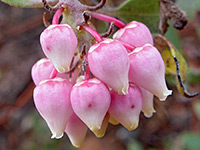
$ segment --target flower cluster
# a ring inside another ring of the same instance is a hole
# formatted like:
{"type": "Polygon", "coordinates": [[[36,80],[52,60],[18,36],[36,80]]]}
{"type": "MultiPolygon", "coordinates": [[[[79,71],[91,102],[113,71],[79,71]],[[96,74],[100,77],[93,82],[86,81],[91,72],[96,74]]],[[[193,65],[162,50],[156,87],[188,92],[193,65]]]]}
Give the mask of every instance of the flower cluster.
{"type": "MultiPolygon", "coordinates": [[[[93,12],[91,12],[90,16],[113,23],[121,28],[113,34],[113,38],[103,38],[92,28],[87,23],[79,27],[79,30],[84,30],[91,34],[94,38],[92,45],[87,51],[85,47],[80,51],[80,43],[84,43],[77,38],[79,32],[72,28],[67,24],[58,24],[58,20],[43,31],[41,35],[40,40],[43,51],[47,58],[40,59],[32,68],[32,77],[36,87],[34,90],[34,100],[36,108],[47,123],[52,133],[52,138],[58,139],[62,137],[65,131],[74,146],[79,147],[85,138],[88,127],[97,137],[102,137],[105,133],[108,123],[117,124],[119,123],[129,130],[135,130],[138,125],[140,112],[142,111],[146,117],[151,117],[155,111],[153,105],[153,95],[157,96],[162,102],[173,92],[167,89],[165,78],[165,70],[164,63],[160,54],[157,49],[153,46],[153,41],[152,36],[148,28],[142,23],[133,21],[126,25],[118,20],[114,18],[93,12]]],[[[59,19],[59,15],[63,13],[64,9],[60,8],[53,18],[59,19]]]]}

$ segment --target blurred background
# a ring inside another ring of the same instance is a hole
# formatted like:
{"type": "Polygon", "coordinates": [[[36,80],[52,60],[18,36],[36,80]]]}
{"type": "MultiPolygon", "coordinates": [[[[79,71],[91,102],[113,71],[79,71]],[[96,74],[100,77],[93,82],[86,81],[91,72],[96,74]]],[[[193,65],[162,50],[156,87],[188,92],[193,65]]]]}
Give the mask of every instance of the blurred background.
{"type": "MultiPolygon", "coordinates": [[[[40,34],[44,29],[42,18],[44,9],[34,8],[22,8],[12,7],[4,3],[0,2],[0,150],[33,150],[37,149],[44,150],[74,150],[69,141],[66,135],[60,140],[50,140],[51,134],[46,124],[37,111],[33,103],[32,96],[34,85],[31,79],[30,71],[33,64],[38,60],[44,56],[41,49],[39,41],[40,34]]],[[[169,88],[174,90],[173,96],[170,96],[164,103],[155,98],[155,108],[157,112],[149,119],[144,117],[141,112],[139,128],[131,132],[119,125],[117,126],[109,125],[105,136],[100,139],[96,138],[89,130],[86,139],[80,150],[169,150],[200,150],[200,96],[190,99],[186,98],[179,94],[175,86],[169,84],[169,88]]],[[[170,28],[166,35],[170,40],[182,53],[188,63],[190,72],[187,79],[187,87],[190,92],[200,92],[200,10],[194,10],[195,14],[183,31],[177,31],[172,28],[170,28]]],[[[117,5],[122,1],[109,0],[108,4],[117,5]]],[[[87,4],[93,5],[92,0],[88,0],[87,4]]],[[[51,14],[48,14],[47,18],[51,18],[51,14]]]]}

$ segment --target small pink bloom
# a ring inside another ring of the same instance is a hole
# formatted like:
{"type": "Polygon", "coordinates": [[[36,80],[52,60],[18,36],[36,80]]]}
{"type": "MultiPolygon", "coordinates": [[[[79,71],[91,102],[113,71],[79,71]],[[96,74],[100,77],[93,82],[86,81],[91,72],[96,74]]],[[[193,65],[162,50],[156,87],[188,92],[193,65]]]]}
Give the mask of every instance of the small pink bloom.
{"type": "Polygon", "coordinates": [[[113,91],[111,93],[111,104],[109,110],[110,115],[116,120],[129,130],[133,130],[137,128],[139,120],[139,115],[142,109],[142,94],[140,88],[135,85],[131,83],[129,86],[128,94],[124,95],[120,95],[117,93],[113,91]]]}
{"type": "Polygon", "coordinates": [[[69,138],[73,146],[77,147],[78,148],[82,145],[84,140],[86,136],[87,130],[88,129],[86,125],[81,121],[75,113],[73,113],[71,117],[70,118],[70,119],[67,124],[65,131],[69,138]]]}
{"type": "Polygon", "coordinates": [[[101,129],[101,126],[104,118],[109,108],[110,104],[110,94],[108,89],[100,80],[93,78],[94,79],[84,80],[75,84],[72,89],[71,94],[71,101],[72,107],[74,111],[81,120],[88,126],[90,130],[95,131],[101,129]]]}
{"type": "Polygon", "coordinates": [[[140,22],[134,21],[132,21],[123,28],[119,29],[113,36],[114,39],[127,43],[133,46],[138,47],[143,46],[145,44],[152,44],[153,46],[153,39],[151,34],[147,26],[140,22]]]}
{"type": "Polygon", "coordinates": [[[143,101],[142,110],[142,111],[146,117],[150,118],[153,114],[154,113],[156,112],[153,105],[153,98],[154,98],[153,94],[146,90],[147,89],[141,88],[140,88],[142,92],[143,101]]]}
{"type": "Polygon", "coordinates": [[[126,48],[119,42],[111,39],[107,39],[99,43],[95,44],[91,47],[90,48],[88,55],[88,62],[91,72],[98,78],[105,83],[114,90],[118,92],[120,94],[126,94],[128,91],[128,72],[130,64],[130,62],[126,48]]]}
{"type": "Polygon", "coordinates": [[[40,114],[44,119],[47,123],[52,133],[52,138],[54,138],[58,139],[62,137],[66,127],[68,121],[73,112],[70,101],[70,94],[72,86],[72,85],[69,81],[59,78],[55,78],[53,79],[45,80],[41,82],[40,83],[34,90],[34,94],[33,94],[36,107],[40,114]]]}
{"type": "Polygon", "coordinates": [[[54,65],[58,72],[63,73],[69,71],[70,64],[75,52],[77,48],[77,42],[78,44],[77,38],[74,32],[70,26],[66,24],[60,24],[58,25],[51,25],[43,31],[40,37],[40,40],[42,48],[45,54],[51,61],[54,65]]]}
{"type": "Polygon", "coordinates": [[[109,122],[109,115],[110,117],[109,113],[107,113],[103,120],[102,124],[100,129],[98,130],[93,131],[93,133],[94,133],[96,137],[100,138],[104,136],[106,132],[107,127],[109,122]]]}
{"type": "Polygon", "coordinates": [[[156,48],[149,44],[147,44],[142,47],[139,47],[129,54],[130,59],[131,63],[129,73],[129,80],[134,83],[143,88],[144,88],[149,91],[156,96],[162,101],[164,101],[167,97],[167,96],[172,94],[172,91],[167,88],[165,80],[165,68],[163,60],[160,54],[156,48]]]}
{"type": "MultiPolygon", "coordinates": [[[[45,58],[43,58],[41,59],[34,64],[31,71],[32,78],[35,84],[36,85],[37,85],[43,80],[50,79],[50,76],[52,72],[55,68],[53,64],[51,63],[49,59],[45,58]]],[[[63,74],[59,73],[58,72],[57,77],[60,77],[64,79],[69,79],[69,75],[67,74],[63,74]]]]}

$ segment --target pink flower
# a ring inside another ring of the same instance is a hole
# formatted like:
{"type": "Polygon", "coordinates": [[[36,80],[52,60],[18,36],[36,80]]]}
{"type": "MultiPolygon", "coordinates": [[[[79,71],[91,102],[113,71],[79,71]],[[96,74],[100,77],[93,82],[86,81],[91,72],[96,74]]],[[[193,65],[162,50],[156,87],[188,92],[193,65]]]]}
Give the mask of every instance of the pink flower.
{"type": "Polygon", "coordinates": [[[130,62],[126,48],[119,42],[111,39],[107,39],[99,43],[93,45],[89,50],[88,57],[88,61],[89,67],[92,73],[98,78],[105,83],[114,90],[118,92],[120,94],[126,94],[128,91],[128,72],[130,64],[130,62]]]}
{"type": "Polygon", "coordinates": [[[144,88],[140,88],[142,92],[143,101],[142,110],[143,114],[144,112],[145,117],[150,118],[153,114],[154,113],[156,112],[154,108],[153,103],[154,97],[152,93],[151,93],[145,89],[144,88]]]}
{"type": "Polygon", "coordinates": [[[54,138],[58,139],[62,137],[66,127],[68,121],[73,111],[71,107],[70,98],[70,94],[72,86],[72,84],[66,80],[59,78],[53,78],[55,79],[50,79],[42,81],[34,90],[34,95],[33,93],[35,105],[40,114],[44,119],[47,123],[52,133],[52,138],[54,138]]]}
{"type": "Polygon", "coordinates": [[[63,73],[68,71],[70,66],[71,61],[77,48],[77,42],[78,44],[77,38],[74,32],[70,26],[66,24],[60,24],[58,25],[51,25],[43,31],[40,37],[40,40],[42,48],[45,54],[51,61],[54,65],[58,72],[63,73]]]}
{"type": "Polygon", "coordinates": [[[81,146],[86,136],[87,130],[88,129],[86,125],[81,121],[75,113],[73,113],[71,117],[70,118],[70,119],[67,124],[65,131],[69,138],[73,146],[77,147],[77,148],[81,146]]]}
{"type": "Polygon", "coordinates": [[[153,39],[151,34],[147,26],[140,22],[134,21],[132,21],[123,28],[119,29],[113,36],[114,39],[127,43],[133,46],[138,47],[143,46],[145,44],[149,44],[153,45],[153,39]]]}
{"type": "MultiPolygon", "coordinates": [[[[31,71],[32,78],[35,84],[36,85],[37,85],[43,80],[50,79],[51,74],[54,69],[55,69],[54,65],[50,62],[50,60],[46,58],[43,58],[41,59],[34,64],[31,71]]],[[[58,72],[57,77],[60,77],[64,79],[69,79],[69,75],[67,74],[63,74],[59,73],[58,72]]]]}
{"type": "Polygon", "coordinates": [[[77,116],[88,126],[90,130],[95,131],[101,129],[101,126],[104,118],[109,108],[110,104],[110,94],[108,89],[100,80],[93,78],[94,79],[84,80],[75,84],[72,89],[71,94],[71,101],[72,107],[77,116]]]}
{"type": "Polygon", "coordinates": [[[117,93],[113,91],[111,93],[111,104],[109,110],[110,115],[116,120],[129,130],[133,130],[137,128],[139,120],[139,115],[142,109],[142,94],[140,88],[135,85],[131,83],[129,86],[128,94],[124,95],[120,95],[117,93]]]}
{"type": "Polygon", "coordinates": [[[172,94],[172,91],[167,88],[165,80],[165,68],[163,60],[160,54],[156,48],[149,44],[147,44],[142,47],[139,47],[129,54],[130,59],[131,63],[130,62],[129,79],[132,83],[133,82],[139,86],[149,91],[153,94],[157,96],[160,100],[164,101],[167,97],[167,96],[172,94]]]}
{"type": "Polygon", "coordinates": [[[100,138],[104,136],[106,132],[107,127],[109,122],[109,117],[110,117],[109,113],[107,113],[104,118],[100,129],[98,130],[94,130],[93,133],[94,133],[96,137],[100,138]]]}

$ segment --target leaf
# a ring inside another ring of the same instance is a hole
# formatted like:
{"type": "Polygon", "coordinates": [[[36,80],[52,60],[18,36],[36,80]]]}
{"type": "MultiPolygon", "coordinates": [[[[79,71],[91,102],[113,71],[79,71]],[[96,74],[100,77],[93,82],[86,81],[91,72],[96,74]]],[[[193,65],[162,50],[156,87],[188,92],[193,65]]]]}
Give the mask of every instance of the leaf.
{"type": "Polygon", "coordinates": [[[165,34],[169,26],[168,24],[168,20],[171,20],[171,22],[174,28],[179,29],[179,30],[183,29],[186,24],[187,24],[188,20],[187,21],[187,16],[184,11],[183,11],[176,5],[174,1],[170,0],[159,0],[160,4],[160,12],[159,29],[161,34],[165,34]]]}
{"type": "Polygon", "coordinates": [[[200,135],[198,134],[193,133],[189,132],[187,133],[183,133],[181,136],[181,140],[183,147],[181,147],[185,150],[199,150],[200,146],[200,135]]]}
{"type": "MultiPolygon", "coordinates": [[[[43,7],[43,3],[42,0],[1,0],[1,1],[10,5],[21,7],[43,7]]],[[[47,2],[52,4],[58,2],[58,0],[47,0],[47,2]]]]}
{"type": "Polygon", "coordinates": [[[147,0],[128,0],[118,7],[117,11],[113,12],[119,17],[123,20],[127,22],[133,21],[134,20],[142,22],[147,25],[150,29],[152,33],[158,33],[158,29],[157,27],[159,19],[159,5],[158,0],[148,0],[148,3],[147,0]]]}
{"type": "Polygon", "coordinates": [[[161,34],[157,34],[155,35],[154,36],[154,42],[155,46],[160,52],[165,64],[165,71],[166,75],[171,75],[175,77],[176,77],[176,84],[179,91],[183,96],[190,98],[194,97],[198,95],[198,93],[189,93],[186,89],[184,83],[186,78],[187,70],[187,64],[185,60],[182,56],[180,52],[178,52],[174,46],[163,36],[161,34]]]}

